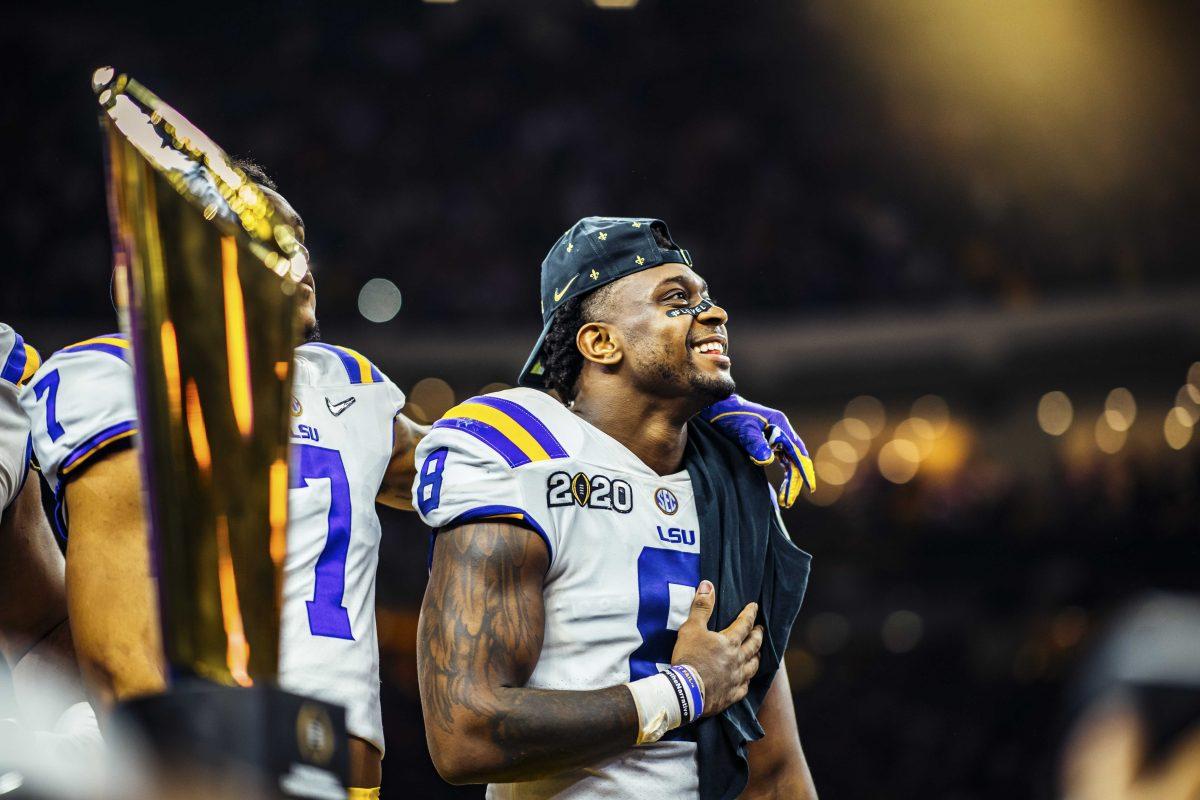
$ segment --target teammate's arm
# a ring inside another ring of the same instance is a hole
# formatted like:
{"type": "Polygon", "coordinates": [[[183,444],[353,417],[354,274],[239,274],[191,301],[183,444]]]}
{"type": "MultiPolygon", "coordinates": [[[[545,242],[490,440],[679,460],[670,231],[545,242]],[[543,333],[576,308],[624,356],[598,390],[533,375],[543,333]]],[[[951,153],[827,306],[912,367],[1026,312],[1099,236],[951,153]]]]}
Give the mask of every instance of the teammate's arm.
{"type": "MultiPolygon", "coordinates": [[[[418,631],[418,672],[428,745],[437,770],[450,783],[505,782],[531,780],[604,759],[636,745],[640,717],[630,690],[623,685],[588,691],[547,690],[524,688],[539,658],[544,632],[543,581],[550,562],[545,544],[531,532],[510,522],[482,521],[439,532],[418,631]]],[[[680,632],[672,661],[694,666],[706,684],[705,714],[716,713],[744,696],[749,679],[757,670],[762,631],[752,625],[756,607],[752,603],[726,631],[710,632],[706,626],[714,604],[713,592],[699,594],[680,632]]]]}
{"type": "Polygon", "coordinates": [[[415,455],[417,445],[428,432],[431,427],[418,424],[402,414],[397,414],[393,422],[394,442],[392,454],[377,497],[377,502],[397,509],[412,511],[412,487],[416,476],[415,455]]]}
{"type": "Polygon", "coordinates": [[[741,796],[747,800],[816,800],[817,794],[800,742],[786,668],[781,664],[757,716],[765,732],[764,737],[748,746],[750,774],[747,788],[741,796]]]}
{"type": "Polygon", "coordinates": [[[116,702],[141,695],[162,692],[165,687],[155,595],[149,566],[148,529],[143,515],[141,477],[136,451],[131,448],[109,454],[92,463],[65,487],[70,526],[66,571],[68,604],[77,655],[90,694],[100,710],[110,708],[116,702]]]}
{"type": "Polygon", "coordinates": [[[0,650],[11,668],[15,696],[26,724],[35,729],[49,729],[65,709],[83,699],[67,615],[63,559],[42,509],[40,482],[36,475],[29,474],[21,491],[0,518],[0,619],[0,650]],[[47,696],[44,687],[54,691],[53,698],[47,696]]]}

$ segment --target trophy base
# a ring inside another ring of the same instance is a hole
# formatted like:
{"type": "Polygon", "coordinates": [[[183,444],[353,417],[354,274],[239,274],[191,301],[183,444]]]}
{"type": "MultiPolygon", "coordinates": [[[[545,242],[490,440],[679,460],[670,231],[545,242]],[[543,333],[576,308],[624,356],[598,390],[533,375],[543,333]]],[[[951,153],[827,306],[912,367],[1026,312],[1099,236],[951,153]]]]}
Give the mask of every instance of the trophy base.
{"type": "Polygon", "coordinates": [[[345,800],[348,769],[348,751],[344,708],[293,694],[271,686],[236,688],[195,680],[176,683],[168,693],[131,700],[118,706],[117,723],[145,749],[154,765],[153,782],[172,797],[242,798],[327,800],[345,800]]]}

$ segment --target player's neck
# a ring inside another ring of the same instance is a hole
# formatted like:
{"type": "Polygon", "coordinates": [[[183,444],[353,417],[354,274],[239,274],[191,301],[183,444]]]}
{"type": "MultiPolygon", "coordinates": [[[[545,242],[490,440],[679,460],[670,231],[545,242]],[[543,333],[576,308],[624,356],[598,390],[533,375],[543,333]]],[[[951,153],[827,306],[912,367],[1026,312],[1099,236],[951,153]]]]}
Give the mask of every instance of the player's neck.
{"type": "Polygon", "coordinates": [[[633,394],[613,397],[596,393],[581,392],[576,398],[571,408],[574,413],[622,444],[651,469],[660,475],[672,474],[681,470],[687,435],[687,421],[696,411],[679,403],[633,394]]]}

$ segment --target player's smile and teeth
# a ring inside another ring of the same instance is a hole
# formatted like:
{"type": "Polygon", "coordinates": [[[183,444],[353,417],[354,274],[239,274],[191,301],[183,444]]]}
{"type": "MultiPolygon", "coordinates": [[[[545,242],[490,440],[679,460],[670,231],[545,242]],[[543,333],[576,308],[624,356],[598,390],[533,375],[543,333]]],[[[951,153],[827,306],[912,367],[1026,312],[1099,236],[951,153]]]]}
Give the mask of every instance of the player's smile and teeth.
{"type": "Polygon", "coordinates": [[[690,349],[692,353],[704,358],[710,359],[720,366],[728,366],[732,363],[728,355],[728,340],[723,336],[719,334],[705,337],[692,343],[690,349]]]}

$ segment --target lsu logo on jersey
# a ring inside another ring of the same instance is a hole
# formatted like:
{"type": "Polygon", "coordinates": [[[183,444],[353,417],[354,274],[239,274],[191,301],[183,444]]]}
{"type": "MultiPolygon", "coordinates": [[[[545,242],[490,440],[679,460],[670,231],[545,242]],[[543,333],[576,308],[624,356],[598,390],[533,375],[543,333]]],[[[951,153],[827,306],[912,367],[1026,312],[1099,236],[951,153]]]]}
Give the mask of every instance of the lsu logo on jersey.
{"type": "Polygon", "coordinates": [[[670,544],[694,545],[696,541],[696,531],[694,530],[675,527],[669,527],[665,529],[661,526],[656,526],[658,537],[661,541],[670,544]]]}
{"type": "Polygon", "coordinates": [[[550,474],[547,481],[547,506],[552,507],[565,507],[575,505],[585,508],[615,511],[621,513],[629,513],[633,506],[633,493],[629,483],[621,479],[616,479],[600,474],[589,476],[582,472],[572,475],[561,471],[550,474]]]}

